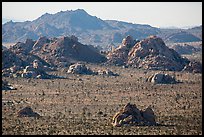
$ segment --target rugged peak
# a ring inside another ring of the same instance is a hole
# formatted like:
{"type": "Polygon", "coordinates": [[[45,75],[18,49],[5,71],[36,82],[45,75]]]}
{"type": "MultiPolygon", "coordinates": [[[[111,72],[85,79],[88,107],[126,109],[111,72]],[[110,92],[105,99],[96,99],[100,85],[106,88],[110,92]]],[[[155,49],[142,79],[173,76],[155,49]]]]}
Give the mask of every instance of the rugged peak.
{"type": "Polygon", "coordinates": [[[74,11],[74,12],[87,13],[84,9],[77,9],[75,10],[74,11]]]}

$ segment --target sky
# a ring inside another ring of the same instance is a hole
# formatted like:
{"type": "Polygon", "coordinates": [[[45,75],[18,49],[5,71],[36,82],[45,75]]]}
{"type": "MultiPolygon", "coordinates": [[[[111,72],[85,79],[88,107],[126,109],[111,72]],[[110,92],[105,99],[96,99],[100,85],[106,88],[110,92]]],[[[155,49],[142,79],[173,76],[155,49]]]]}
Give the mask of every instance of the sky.
{"type": "Polygon", "coordinates": [[[117,20],[122,21],[139,24],[148,24],[154,27],[173,27],[171,26],[182,28],[180,27],[193,26],[197,26],[202,25],[202,2],[2,2],[2,20],[5,19],[21,21],[25,21],[27,20],[31,21],[36,19],[42,15],[46,13],[54,14],[61,11],[74,10],[79,9],[83,9],[89,14],[97,17],[104,20],[117,20]]]}

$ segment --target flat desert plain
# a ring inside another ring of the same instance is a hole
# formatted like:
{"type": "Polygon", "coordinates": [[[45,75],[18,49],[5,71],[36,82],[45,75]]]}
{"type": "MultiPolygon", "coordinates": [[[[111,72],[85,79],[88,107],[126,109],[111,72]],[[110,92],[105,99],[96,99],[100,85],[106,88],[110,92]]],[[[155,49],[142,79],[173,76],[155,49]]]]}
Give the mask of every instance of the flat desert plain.
{"type": "Polygon", "coordinates": [[[119,73],[119,76],[82,75],[72,74],[67,74],[67,69],[60,70],[48,73],[66,77],[63,79],[37,79],[15,78],[1,78],[7,81],[18,90],[2,90],[2,135],[31,135],[35,134],[42,135],[71,135],[69,134],[78,135],[94,135],[98,134],[115,135],[198,135],[202,135],[202,74],[197,74],[182,72],[165,71],[165,73],[172,75],[180,82],[176,84],[155,84],[145,81],[148,76],[161,71],[152,71],[140,70],[133,68],[124,68],[116,66],[102,66],[91,64],[87,64],[93,70],[104,69],[108,68],[115,73],[119,73]],[[156,121],[161,125],[157,126],[131,126],[113,127],[111,123],[113,115],[129,102],[135,104],[138,108],[143,110],[149,106],[153,109],[156,116],[156,121]],[[33,110],[42,116],[38,118],[32,117],[18,117],[16,112],[29,105],[33,110]]]}

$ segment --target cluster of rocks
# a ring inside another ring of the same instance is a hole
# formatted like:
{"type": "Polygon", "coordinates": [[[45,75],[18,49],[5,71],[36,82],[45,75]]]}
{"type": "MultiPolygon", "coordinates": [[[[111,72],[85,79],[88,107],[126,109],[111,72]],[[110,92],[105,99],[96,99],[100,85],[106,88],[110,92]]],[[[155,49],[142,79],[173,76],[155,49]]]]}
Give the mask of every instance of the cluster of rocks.
{"type": "Polygon", "coordinates": [[[123,65],[131,66],[137,68],[152,70],[159,70],[178,71],[182,71],[183,69],[190,72],[197,70],[194,72],[201,72],[201,67],[200,69],[199,65],[194,65],[194,67],[190,67],[193,69],[184,69],[185,66],[189,66],[190,61],[187,59],[182,57],[174,50],[167,47],[162,39],[156,36],[150,36],[147,38],[140,41],[136,41],[134,40],[129,36],[122,40],[122,45],[119,45],[119,47],[112,51],[108,53],[107,58],[108,59],[107,64],[112,64],[124,66],[123,65]]]}
{"type": "Polygon", "coordinates": [[[84,64],[80,63],[75,63],[77,64],[70,65],[68,70],[67,73],[78,74],[85,74],[90,75],[95,74],[93,71],[84,64]]]}
{"type": "Polygon", "coordinates": [[[93,72],[89,69],[87,69],[83,66],[75,65],[77,66],[69,66],[72,64],[78,62],[103,63],[107,64],[139,68],[143,69],[154,70],[187,71],[189,72],[202,73],[202,65],[198,62],[192,62],[185,58],[183,58],[175,51],[167,47],[162,39],[156,36],[151,36],[147,38],[140,41],[135,40],[129,35],[123,39],[121,45],[117,48],[108,53],[106,57],[100,53],[97,49],[90,45],[84,45],[78,42],[78,38],[73,35],[71,37],[63,36],[58,38],[54,38],[40,37],[38,40],[34,41],[32,39],[28,39],[24,42],[19,42],[12,46],[8,49],[2,48],[2,76],[11,76],[18,77],[19,75],[23,77],[32,77],[36,78],[41,77],[48,77],[44,72],[48,70],[55,70],[58,68],[63,68],[70,67],[69,73],[79,73],[76,71],[80,71],[80,73],[91,74],[97,73],[100,75],[102,74],[111,75],[109,71],[103,72],[93,72]],[[42,64],[41,69],[42,70],[36,69],[32,66],[34,60],[37,60],[42,64]]]}
{"type": "Polygon", "coordinates": [[[44,36],[40,37],[39,39],[35,41],[31,39],[28,39],[24,42],[18,42],[12,46],[11,45],[9,49],[2,48],[2,61],[3,59],[2,65],[2,69],[8,69],[14,66],[22,67],[25,68],[26,66],[30,66],[35,59],[39,60],[42,64],[48,68],[58,68],[67,67],[70,65],[79,61],[95,63],[99,63],[105,61],[106,61],[106,57],[100,53],[97,49],[90,45],[84,45],[79,42],[78,43],[78,38],[73,35],[71,36],[64,36],[56,38],[48,38],[44,36]]]}
{"type": "Polygon", "coordinates": [[[147,107],[144,111],[138,109],[135,104],[132,104],[128,103],[118,112],[114,115],[112,120],[112,125],[117,127],[124,126],[136,126],[140,125],[145,126],[149,126],[158,125],[158,123],[156,121],[156,117],[151,107],[147,107]]]}
{"type": "Polygon", "coordinates": [[[17,117],[40,117],[40,115],[38,113],[34,112],[32,108],[29,106],[28,106],[24,108],[19,111],[18,111],[17,115],[19,116],[17,117]]]}
{"type": "Polygon", "coordinates": [[[178,82],[176,80],[175,77],[173,77],[168,74],[157,73],[155,74],[154,74],[147,78],[146,81],[149,82],[156,84],[174,84],[178,82]]]}
{"type": "Polygon", "coordinates": [[[2,76],[11,77],[15,77],[30,78],[34,78],[45,79],[54,78],[55,76],[50,75],[45,72],[47,71],[45,71],[47,67],[42,66],[41,62],[37,61],[39,60],[34,60],[32,65],[27,66],[23,67],[22,66],[20,67],[19,65],[15,65],[9,68],[5,69],[2,70],[2,76]]]}
{"type": "Polygon", "coordinates": [[[119,74],[115,73],[108,69],[103,69],[105,70],[98,70],[97,75],[108,76],[119,76],[119,74]]]}
{"type": "Polygon", "coordinates": [[[96,72],[92,70],[84,64],[82,63],[78,63],[80,62],[76,63],[72,65],[70,65],[68,70],[67,73],[74,74],[79,74],[92,75],[96,75],[111,76],[118,76],[118,74],[113,72],[110,70],[109,69],[99,70],[96,72]]]}

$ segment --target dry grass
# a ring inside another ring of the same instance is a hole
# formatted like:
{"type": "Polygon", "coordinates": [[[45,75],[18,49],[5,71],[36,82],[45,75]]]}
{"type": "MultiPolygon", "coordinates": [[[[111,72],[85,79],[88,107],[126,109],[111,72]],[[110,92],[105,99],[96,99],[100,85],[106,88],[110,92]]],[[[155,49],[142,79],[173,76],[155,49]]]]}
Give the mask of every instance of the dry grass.
{"type": "MultiPolygon", "coordinates": [[[[67,79],[56,79],[52,80],[13,78],[3,78],[10,82],[18,90],[6,91],[2,91],[2,133],[5,135],[11,134],[12,135],[47,134],[51,135],[56,134],[72,134],[76,135],[81,134],[85,135],[96,134],[127,135],[131,134],[138,135],[177,135],[188,134],[193,135],[202,134],[202,74],[196,74],[176,72],[166,72],[176,76],[176,79],[181,81],[182,83],[166,85],[155,85],[145,82],[145,78],[156,72],[157,71],[146,71],[129,68],[124,69],[120,67],[108,67],[114,72],[118,73],[121,76],[115,77],[84,75],[78,75],[66,74],[66,71],[51,72],[62,76],[67,76],[67,79]],[[129,102],[136,104],[139,109],[145,109],[147,106],[151,105],[157,117],[156,121],[164,126],[150,126],[114,127],[111,124],[112,116],[123,106],[129,102]],[[31,106],[35,112],[39,113],[43,117],[37,118],[19,118],[16,113],[22,108],[28,105],[31,106]]],[[[102,67],[89,64],[90,67],[96,70],[102,67]]]]}

